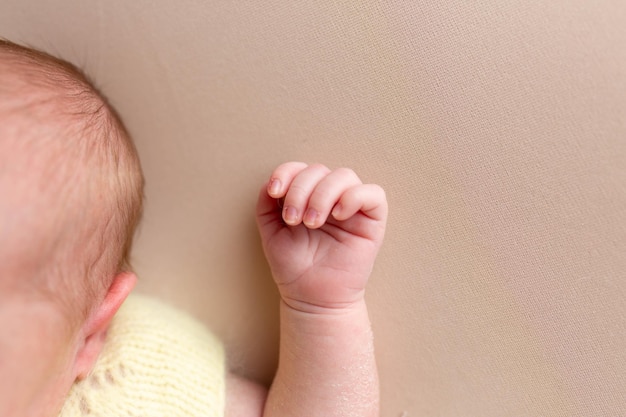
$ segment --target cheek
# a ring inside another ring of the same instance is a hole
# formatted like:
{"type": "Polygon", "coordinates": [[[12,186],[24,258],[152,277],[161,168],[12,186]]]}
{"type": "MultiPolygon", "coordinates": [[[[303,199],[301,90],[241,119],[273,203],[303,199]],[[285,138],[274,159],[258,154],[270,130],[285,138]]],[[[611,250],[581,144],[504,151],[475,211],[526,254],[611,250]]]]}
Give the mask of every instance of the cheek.
{"type": "Polygon", "coordinates": [[[17,304],[12,306],[5,304],[0,307],[0,328],[2,332],[0,338],[0,408],[0,416],[55,416],[65,395],[70,388],[73,378],[71,373],[73,352],[69,337],[63,329],[62,316],[50,308],[24,303],[17,304]]]}

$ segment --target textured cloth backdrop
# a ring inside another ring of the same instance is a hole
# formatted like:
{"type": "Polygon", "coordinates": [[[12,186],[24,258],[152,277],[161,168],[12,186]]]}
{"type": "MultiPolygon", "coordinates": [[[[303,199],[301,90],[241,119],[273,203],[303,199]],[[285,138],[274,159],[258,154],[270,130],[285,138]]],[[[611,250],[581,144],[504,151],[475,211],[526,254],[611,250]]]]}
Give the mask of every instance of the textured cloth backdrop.
{"type": "Polygon", "coordinates": [[[141,276],[141,288],[193,312],[226,340],[232,367],[267,382],[275,365],[277,334],[277,299],[256,236],[252,214],[257,188],[275,164],[292,159],[353,167],[365,181],[380,182],[387,190],[391,208],[388,236],[366,296],[371,307],[382,386],[382,416],[463,416],[626,416],[626,2],[618,0],[583,1],[332,1],[157,1],[3,0],[0,6],[0,35],[39,46],[84,66],[120,110],[138,144],[148,180],[146,216],[135,253],[135,264],[141,276]]]}

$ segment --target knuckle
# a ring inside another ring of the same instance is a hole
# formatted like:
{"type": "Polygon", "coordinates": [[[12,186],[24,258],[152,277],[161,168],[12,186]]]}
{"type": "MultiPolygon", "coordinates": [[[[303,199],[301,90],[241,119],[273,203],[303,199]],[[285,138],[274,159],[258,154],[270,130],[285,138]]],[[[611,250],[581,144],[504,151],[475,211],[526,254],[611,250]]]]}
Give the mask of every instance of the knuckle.
{"type": "Polygon", "coordinates": [[[327,173],[331,172],[331,171],[327,166],[320,163],[314,163],[309,166],[310,169],[315,170],[321,171],[327,173]]]}
{"type": "Polygon", "coordinates": [[[289,175],[293,172],[297,172],[307,167],[307,164],[302,162],[287,162],[282,164],[275,168],[274,172],[274,176],[282,176],[289,175]]]}
{"type": "Polygon", "coordinates": [[[381,186],[377,184],[373,184],[373,187],[376,193],[377,192],[381,198],[386,200],[386,193],[385,189],[381,186]]]}
{"type": "Polygon", "coordinates": [[[379,185],[377,184],[369,184],[373,198],[382,204],[386,204],[387,199],[385,190],[379,185]]]}
{"type": "Polygon", "coordinates": [[[361,181],[359,177],[353,169],[345,167],[342,167],[335,170],[335,172],[340,176],[346,180],[351,182],[352,183],[361,183],[361,181]]]}
{"type": "Polygon", "coordinates": [[[368,184],[369,187],[375,192],[380,194],[384,194],[385,192],[383,188],[380,185],[376,184],[368,184]]]}
{"type": "Polygon", "coordinates": [[[350,176],[356,176],[356,174],[353,169],[346,167],[340,167],[335,170],[335,172],[336,172],[343,175],[350,176]]]}

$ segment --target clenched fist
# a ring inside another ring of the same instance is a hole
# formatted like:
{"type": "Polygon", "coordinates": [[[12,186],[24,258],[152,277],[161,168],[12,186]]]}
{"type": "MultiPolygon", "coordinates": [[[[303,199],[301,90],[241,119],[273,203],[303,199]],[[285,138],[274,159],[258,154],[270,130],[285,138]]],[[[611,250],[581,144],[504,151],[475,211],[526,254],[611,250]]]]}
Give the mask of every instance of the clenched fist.
{"type": "Polygon", "coordinates": [[[293,309],[316,313],[346,308],[363,299],[364,290],[376,256],[383,239],[388,209],[385,193],[379,185],[363,184],[354,171],[344,168],[332,170],[321,164],[308,165],[300,162],[288,162],[277,167],[260,191],[257,206],[257,222],[264,250],[283,301],[293,309]]]}

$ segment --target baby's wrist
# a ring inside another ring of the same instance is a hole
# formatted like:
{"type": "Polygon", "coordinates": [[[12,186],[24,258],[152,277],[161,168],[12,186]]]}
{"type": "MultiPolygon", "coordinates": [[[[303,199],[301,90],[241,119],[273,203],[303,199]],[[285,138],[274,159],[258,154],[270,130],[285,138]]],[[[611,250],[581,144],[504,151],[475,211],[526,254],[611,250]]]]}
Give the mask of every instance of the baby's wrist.
{"type": "Polygon", "coordinates": [[[364,296],[364,291],[360,291],[362,292],[349,300],[330,302],[326,301],[322,303],[320,302],[307,301],[286,296],[281,295],[281,300],[284,308],[297,313],[306,314],[314,316],[338,316],[351,313],[366,307],[364,296]]]}

